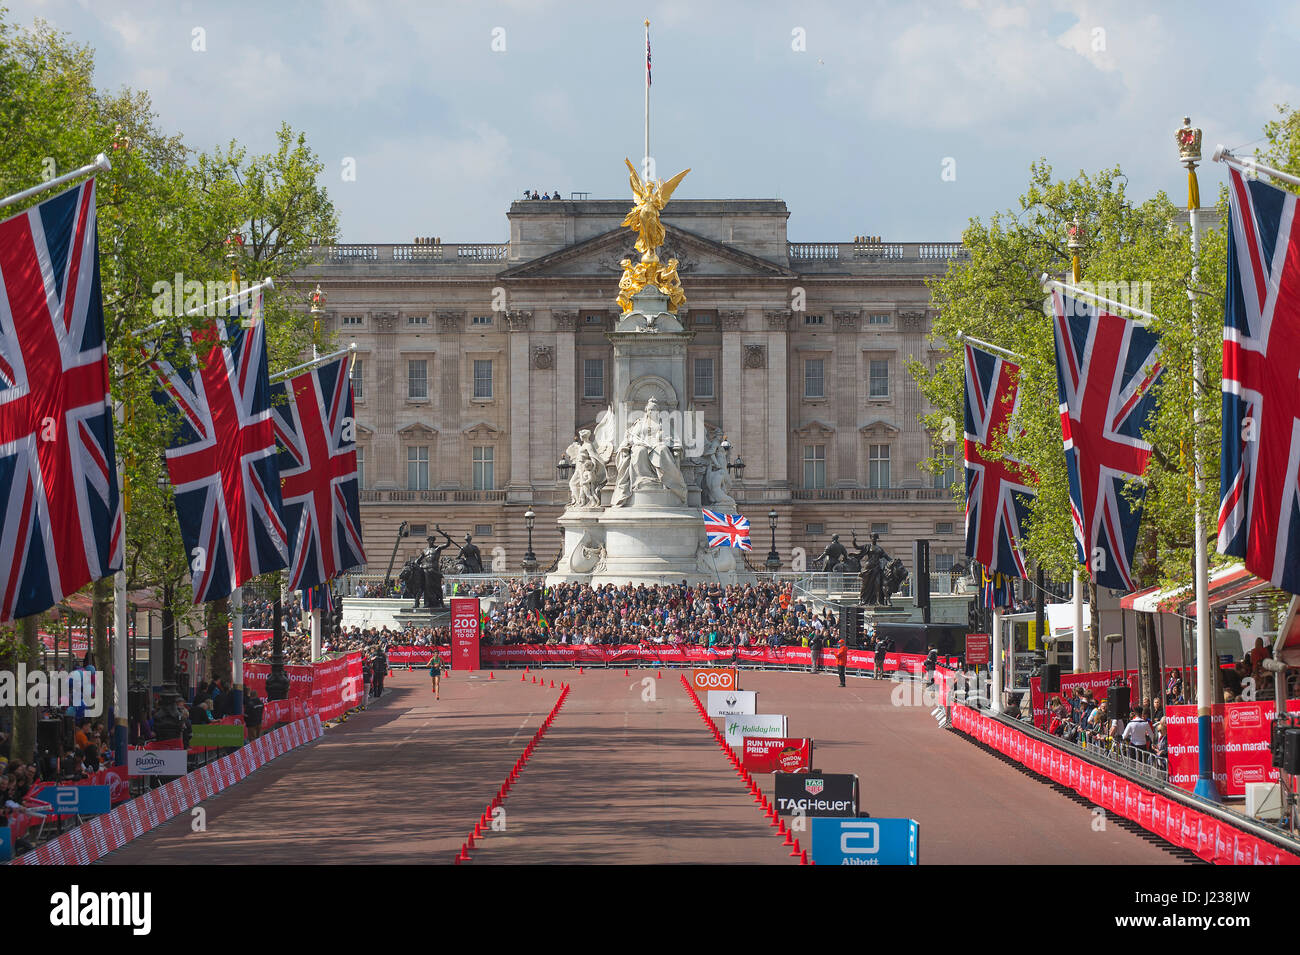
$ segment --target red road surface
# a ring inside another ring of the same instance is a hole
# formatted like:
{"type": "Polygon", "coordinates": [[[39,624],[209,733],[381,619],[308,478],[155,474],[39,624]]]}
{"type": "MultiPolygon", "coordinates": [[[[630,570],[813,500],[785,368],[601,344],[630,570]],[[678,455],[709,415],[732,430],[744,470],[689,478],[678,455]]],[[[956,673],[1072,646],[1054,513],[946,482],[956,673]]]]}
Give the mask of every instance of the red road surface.
{"type": "MultiPolygon", "coordinates": [[[[709,734],[673,671],[635,670],[544,671],[546,687],[520,682],[518,671],[454,675],[443,680],[441,701],[434,702],[423,671],[390,675],[386,697],[308,746],[280,758],[238,785],[204,803],[206,831],[187,813],[106,858],[107,863],[388,863],[449,863],[559,693],[560,680],[570,681],[573,691],[504,803],[504,829],[483,837],[472,863],[729,863],[788,864],[793,862],[709,734]]],[[[743,672],[741,688],[759,690],[759,712],[788,714],[790,735],[814,737],[817,769],[860,774],[863,808],[874,816],[909,816],[920,821],[921,863],[1161,864],[1187,859],[1114,818],[1099,831],[1091,808],[951,732],[938,730],[926,707],[893,706],[897,685],[851,678],[843,690],[831,674],[743,672]]]]}

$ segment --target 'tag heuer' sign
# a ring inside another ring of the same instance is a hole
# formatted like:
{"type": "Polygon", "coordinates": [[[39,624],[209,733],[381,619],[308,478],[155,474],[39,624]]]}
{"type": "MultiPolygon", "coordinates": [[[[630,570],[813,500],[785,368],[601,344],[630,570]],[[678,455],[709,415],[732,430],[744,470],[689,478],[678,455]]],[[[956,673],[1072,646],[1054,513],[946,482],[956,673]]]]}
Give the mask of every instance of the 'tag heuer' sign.
{"type": "Polygon", "coordinates": [[[796,812],[809,817],[825,816],[834,817],[858,816],[859,791],[858,778],[855,774],[808,773],[788,774],[781,773],[774,776],[775,784],[776,807],[779,814],[791,815],[796,812]]]}

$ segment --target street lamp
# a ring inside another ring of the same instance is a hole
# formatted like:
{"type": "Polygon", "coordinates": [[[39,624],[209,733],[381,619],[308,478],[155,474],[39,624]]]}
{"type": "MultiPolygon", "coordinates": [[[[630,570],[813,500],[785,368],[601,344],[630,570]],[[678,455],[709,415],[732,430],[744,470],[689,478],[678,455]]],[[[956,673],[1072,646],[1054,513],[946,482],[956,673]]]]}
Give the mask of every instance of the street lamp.
{"type": "Polygon", "coordinates": [[[531,574],[537,570],[538,562],[533,551],[533,542],[532,538],[536,515],[530,506],[524,515],[525,523],[528,533],[528,545],[523,560],[523,567],[524,571],[531,574]]]}
{"type": "Polygon", "coordinates": [[[781,565],[781,561],[775,545],[775,531],[777,526],[778,516],[776,511],[773,509],[768,512],[769,523],[771,531],[771,548],[766,559],[766,566],[769,571],[778,571],[781,565]]]}
{"type": "Polygon", "coordinates": [[[576,466],[566,457],[561,457],[555,466],[562,482],[563,480],[566,484],[576,466]]]}

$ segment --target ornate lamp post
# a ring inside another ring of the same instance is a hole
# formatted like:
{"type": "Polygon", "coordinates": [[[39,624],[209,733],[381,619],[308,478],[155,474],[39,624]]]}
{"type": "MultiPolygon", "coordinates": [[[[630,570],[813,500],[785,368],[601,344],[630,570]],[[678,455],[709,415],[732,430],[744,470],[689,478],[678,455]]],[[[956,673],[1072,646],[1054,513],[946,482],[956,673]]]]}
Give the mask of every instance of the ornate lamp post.
{"type": "Polygon", "coordinates": [[[538,566],[538,562],[533,550],[533,533],[536,515],[530,506],[524,516],[526,526],[528,533],[528,543],[522,564],[524,571],[530,574],[536,572],[538,566]]]}
{"type": "Polygon", "coordinates": [[[779,570],[781,563],[780,557],[775,546],[775,532],[778,520],[778,514],[773,508],[768,514],[769,523],[771,531],[771,548],[767,556],[765,564],[768,571],[775,571],[779,570]]]}
{"type": "Polygon", "coordinates": [[[313,320],[313,342],[319,337],[321,321],[325,311],[326,295],[318,283],[308,297],[310,305],[309,311],[313,320]]]}
{"type": "Polygon", "coordinates": [[[561,482],[567,483],[576,466],[566,457],[561,457],[555,466],[561,482]]]}
{"type": "Polygon", "coordinates": [[[280,572],[274,573],[275,596],[272,611],[273,640],[270,672],[265,685],[267,699],[274,701],[287,699],[290,687],[290,681],[285,670],[282,624],[282,606],[283,598],[280,572]]]}

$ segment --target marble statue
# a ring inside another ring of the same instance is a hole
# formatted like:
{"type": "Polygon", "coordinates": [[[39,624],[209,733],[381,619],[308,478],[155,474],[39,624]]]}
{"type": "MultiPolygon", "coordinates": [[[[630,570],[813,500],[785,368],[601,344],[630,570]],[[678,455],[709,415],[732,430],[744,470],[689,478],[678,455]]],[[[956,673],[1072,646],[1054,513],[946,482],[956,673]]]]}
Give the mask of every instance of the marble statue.
{"type": "Polygon", "coordinates": [[[670,443],[670,437],[661,420],[661,408],[657,399],[652,397],[647,403],[644,414],[629,426],[617,453],[617,474],[611,505],[617,507],[629,504],[634,491],[644,489],[663,489],[668,491],[683,505],[687,500],[687,491],[684,479],[670,443]]]}
{"type": "Polygon", "coordinates": [[[584,429],[579,431],[577,440],[569,445],[565,452],[566,457],[574,466],[574,472],[569,481],[570,495],[569,507],[601,507],[600,490],[607,482],[606,464],[593,442],[591,429],[584,429]]]}
{"type": "Polygon", "coordinates": [[[734,499],[730,494],[732,480],[727,465],[726,453],[722,446],[724,436],[719,428],[714,430],[707,443],[701,461],[705,467],[702,490],[705,501],[714,510],[722,513],[731,514],[737,513],[738,508],[734,499]]]}

